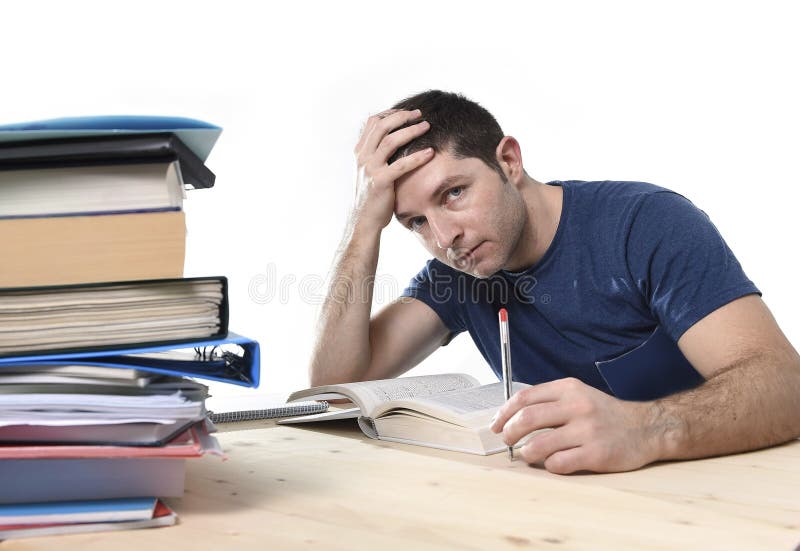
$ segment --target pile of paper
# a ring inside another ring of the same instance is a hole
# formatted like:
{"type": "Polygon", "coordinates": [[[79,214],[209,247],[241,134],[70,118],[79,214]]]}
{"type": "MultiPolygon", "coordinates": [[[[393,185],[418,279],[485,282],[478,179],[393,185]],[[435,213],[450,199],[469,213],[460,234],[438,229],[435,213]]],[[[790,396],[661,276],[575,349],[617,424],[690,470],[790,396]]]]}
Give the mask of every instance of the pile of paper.
{"type": "Polygon", "coordinates": [[[46,121],[0,127],[0,256],[5,260],[0,275],[0,539],[173,525],[177,516],[163,500],[184,495],[185,461],[209,453],[222,455],[205,408],[208,387],[188,377],[256,387],[259,379],[259,348],[257,342],[228,332],[227,279],[223,276],[184,278],[185,231],[184,190],[212,188],[216,176],[203,164],[222,129],[198,120],[162,117],[92,117],[46,121]]]}

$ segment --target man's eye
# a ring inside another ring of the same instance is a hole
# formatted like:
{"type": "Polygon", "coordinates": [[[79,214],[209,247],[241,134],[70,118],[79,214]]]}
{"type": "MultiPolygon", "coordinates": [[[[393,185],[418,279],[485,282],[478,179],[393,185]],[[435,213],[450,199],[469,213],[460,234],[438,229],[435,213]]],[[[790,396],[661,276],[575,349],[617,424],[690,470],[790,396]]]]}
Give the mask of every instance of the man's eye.
{"type": "Polygon", "coordinates": [[[409,229],[413,231],[420,231],[424,225],[425,221],[425,217],[415,217],[410,219],[408,225],[409,229]]]}
{"type": "Polygon", "coordinates": [[[460,187],[455,187],[448,190],[448,198],[456,198],[462,195],[464,188],[459,186],[460,187]]]}

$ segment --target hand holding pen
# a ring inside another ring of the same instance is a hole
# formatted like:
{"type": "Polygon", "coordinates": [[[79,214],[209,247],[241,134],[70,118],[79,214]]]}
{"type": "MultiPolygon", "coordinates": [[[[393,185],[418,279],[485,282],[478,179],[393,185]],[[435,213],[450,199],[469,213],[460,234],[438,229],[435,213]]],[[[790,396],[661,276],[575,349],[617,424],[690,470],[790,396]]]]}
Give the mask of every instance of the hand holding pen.
{"type": "MultiPolygon", "coordinates": [[[[510,341],[509,337],[508,314],[505,308],[499,309],[499,319],[500,337],[502,364],[502,369],[504,396],[506,403],[512,395],[512,381],[510,341]]],[[[509,459],[514,460],[513,446],[508,446],[509,459]]]]}

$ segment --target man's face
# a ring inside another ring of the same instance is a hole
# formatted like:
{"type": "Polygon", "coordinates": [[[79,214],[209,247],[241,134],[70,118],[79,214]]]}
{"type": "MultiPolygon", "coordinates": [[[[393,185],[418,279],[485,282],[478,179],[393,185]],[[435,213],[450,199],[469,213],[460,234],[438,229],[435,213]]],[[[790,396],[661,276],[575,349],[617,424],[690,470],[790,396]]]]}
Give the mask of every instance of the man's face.
{"type": "Polygon", "coordinates": [[[454,268],[482,278],[488,277],[513,263],[514,255],[519,256],[518,246],[527,218],[525,203],[517,189],[482,161],[476,158],[457,159],[449,153],[436,153],[432,160],[396,181],[395,214],[399,222],[414,232],[433,256],[454,268]]]}

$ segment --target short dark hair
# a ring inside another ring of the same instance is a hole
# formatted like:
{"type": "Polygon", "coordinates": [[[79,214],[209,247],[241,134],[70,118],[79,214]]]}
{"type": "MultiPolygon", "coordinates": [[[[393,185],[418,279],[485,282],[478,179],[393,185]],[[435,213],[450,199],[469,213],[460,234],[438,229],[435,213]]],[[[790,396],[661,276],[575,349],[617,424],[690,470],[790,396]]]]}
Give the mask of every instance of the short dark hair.
{"type": "Polygon", "coordinates": [[[496,158],[496,147],[505,135],[496,119],[483,107],[460,94],[434,90],[429,90],[404,99],[392,107],[396,109],[409,110],[420,109],[422,119],[430,122],[430,128],[427,132],[396,151],[389,159],[389,163],[420,150],[431,147],[437,152],[448,152],[458,158],[476,157],[503,176],[503,172],[496,158]]]}

